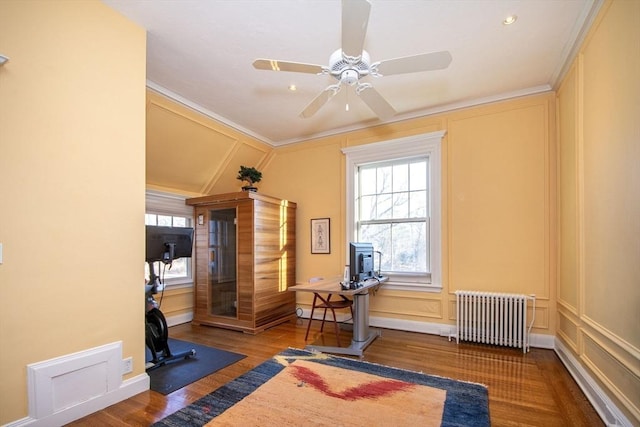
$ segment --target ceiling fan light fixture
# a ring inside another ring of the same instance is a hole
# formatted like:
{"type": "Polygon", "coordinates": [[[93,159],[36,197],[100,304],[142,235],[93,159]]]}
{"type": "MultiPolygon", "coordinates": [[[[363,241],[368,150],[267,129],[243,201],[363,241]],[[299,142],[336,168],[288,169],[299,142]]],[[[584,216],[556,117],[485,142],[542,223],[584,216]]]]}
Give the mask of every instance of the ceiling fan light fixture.
{"type": "Polygon", "coordinates": [[[517,15],[509,15],[502,21],[503,25],[510,25],[516,22],[518,18],[517,15]]]}
{"type": "MultiPolygon", "coordinates": [[[[253,63],[254,68],[261,70],[295,72],[320,75],[329,75],[337,80],[337,83],[328,86],[313,99],[300,113],[300,117],[307,118],[312,116],[335,95],[344,86],[347,91],[349,86],[354,87],[356,93],[369,108],[382,120],[386,120],[396,115],[396,111],[370,83],[359,82],[366,76],[380,77],[390,75],[447,69],[452,60],[451,54],[447,51],[434,52],[402,57],[371,63],[369,53],[363,49],[371,7],[370,0],[342,0],[342,48],[336,50],[329,56],[329,66],[270,59],[256,59],[253,63]]],[[[344,109],[348,112],[350,107],[348,96],[344,109]]],[[[288,90],[293,90],[290,85],[288,90]]]]}
{"type": "Polygon", "coordinates": [[[340,75],[340,81],[344,84],[351,86],[358,82],[359,76],[360,78],[359,73],[355,70],[351,69],[347,69],[343,71],[342,71],[340,75]]]}

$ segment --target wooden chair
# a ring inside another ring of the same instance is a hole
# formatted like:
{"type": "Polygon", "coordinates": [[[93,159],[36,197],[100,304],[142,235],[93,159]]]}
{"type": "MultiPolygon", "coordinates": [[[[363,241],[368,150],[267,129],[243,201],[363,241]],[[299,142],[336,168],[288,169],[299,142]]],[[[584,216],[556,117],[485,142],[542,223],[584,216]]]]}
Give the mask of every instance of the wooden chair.
{"type": "MultiPolygon", "coordinates": [[[[340,294],[340,300],[331,300],[333,294],[328,294],[326,298],[315,292],[305,338],[305,342],[308,338],[311,324],[313,320],[313,316],[316,309],[324,309],[320,331],[323,332],[323,330],[326,318],[327,310],[330,310],[333,316],[333,320],[334,324],[338,347],[340,347],[340,340],[339,336],[340,330],[335,310],[349,308],[352,320],[353,318],[353,301],[345,296],[340,294]]],[[[322,278],[311,278],[308,283],[313,283],[322,280],[322,278]]]]}

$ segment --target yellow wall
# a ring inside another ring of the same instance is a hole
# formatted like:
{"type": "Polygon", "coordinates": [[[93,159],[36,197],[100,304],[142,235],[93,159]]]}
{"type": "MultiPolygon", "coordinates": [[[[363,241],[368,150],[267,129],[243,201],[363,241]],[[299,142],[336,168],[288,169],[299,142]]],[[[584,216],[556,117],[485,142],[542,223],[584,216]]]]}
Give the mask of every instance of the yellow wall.
{"type": "MultiPolygon", "coordinates": [[[[419,322],[451,323],[455,316],[455,289],[467,289],[536,294],[538,299],[534,332],[544,334],[554,333],[555,282],[554,221],[555,169],[550,167],[554,159],[554,96],[552,93],[373,128],[275,149],[272,159],[263,172],[270,179],[261,186],[261,191],[298,202],[297,280],[328,274],[340,275],[345,261],[345,167],[341,147],[375,142],[444,129],[448,132],[443,143],[443,266],[443,293],[397,291],[382,288],[370,302],[371,316],[419,322]],[[309,220],[318,217],[331,217],[331,255],[311,255],[309,247],[309,220]]],[[[299,302],[303,307],[311,302],[303,296],[299,296],[299,302]]]]}
{"type": "Polygon", "coordinates": [[[559,224],[558,337],[585,369],[606,389],[629,418],[640,426],[640,171],[638,165],[640,151],[640,1],[613,1],[605,4],[558,92],[559,142],[559,224]]]}
{"type": "Polygon", "coordinates": [[[144,373],[144,337],[143,284],[144,248],[145,32],[98,1],[69,2],[4,0],[0,2],[0,51],[11,59],[0,71],[0,241],[3,245],[3,262],[0,269],[0,425],[27,416],[26,365],[117,341],[123,341],[123,357],[134,357],[134,375],[144,373]]]}

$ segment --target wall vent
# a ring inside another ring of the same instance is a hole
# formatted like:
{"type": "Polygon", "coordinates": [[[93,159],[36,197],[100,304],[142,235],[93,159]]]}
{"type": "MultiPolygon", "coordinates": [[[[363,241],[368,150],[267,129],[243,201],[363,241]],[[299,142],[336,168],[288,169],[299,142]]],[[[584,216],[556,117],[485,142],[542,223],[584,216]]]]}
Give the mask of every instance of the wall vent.
{"type": "Polygon", "coordinates": [[[122,341],[40,362],[27,365],[28,394],[29,404],[29,417],[35,419],[45,418],[91,400],[99,398],[113,391],[118,390],[122,383],[122,341]]]}

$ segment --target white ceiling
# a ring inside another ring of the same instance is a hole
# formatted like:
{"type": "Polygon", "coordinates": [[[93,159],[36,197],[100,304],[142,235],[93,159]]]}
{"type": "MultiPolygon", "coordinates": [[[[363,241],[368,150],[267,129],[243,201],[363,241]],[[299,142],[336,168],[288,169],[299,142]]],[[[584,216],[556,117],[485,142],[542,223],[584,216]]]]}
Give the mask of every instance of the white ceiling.
{"type": "MultiPolygon", "coordinates": [[[[149,87],[274,146],[382,123],[349,87],[345,87],[310,119],[298,115],[316,95],[335,80],[332,76],[257,70],[251,64],[257,58],[262,58],[327,65],[332,52],[341,47],[341,1],[334,0],[102,0],[147,30],[147,83],[149,87]],[[288,91],[289,84],[297,84],[297,92],[288,91]],[[344,110],[348,99],[350,110],[344,110]]],[[[371,0],[371,12],[364,47],[370,54],[372,62],[417,54],[448,50],[454,58],[448,69],[382,77],[363,77],[399,112],[390,122],[487,102],[551,90],[560,78],[601,2],[593,0],[371,0]],[[516,23],[509,26],[503,25],[504,18],[513,14],[518,16],[516,23]]]]}

